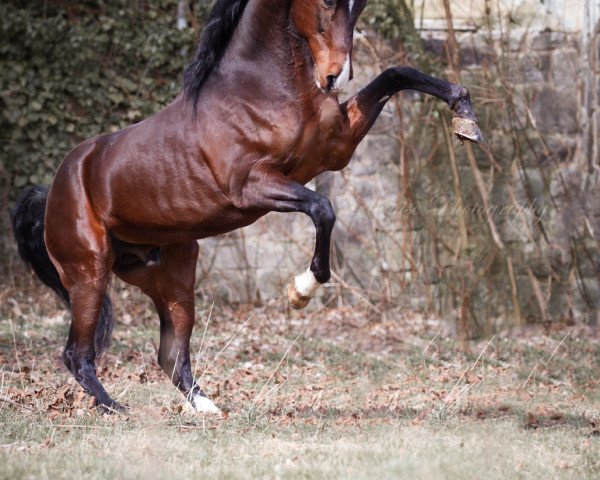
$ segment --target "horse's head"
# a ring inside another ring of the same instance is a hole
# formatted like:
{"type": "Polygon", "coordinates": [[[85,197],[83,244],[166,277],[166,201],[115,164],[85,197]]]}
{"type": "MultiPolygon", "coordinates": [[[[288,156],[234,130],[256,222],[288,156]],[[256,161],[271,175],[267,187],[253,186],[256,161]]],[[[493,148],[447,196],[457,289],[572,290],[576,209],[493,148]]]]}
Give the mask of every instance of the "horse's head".
{"type": "Polygon", "coordinates": [[[319,88],[326,92],[338,92],[351,80],[351,59],[353,32],[357,20],[368,0],[293,0],[291,10],[292,20],[298,32],[308,43],[314,65],[315,80],[319,88]]]}

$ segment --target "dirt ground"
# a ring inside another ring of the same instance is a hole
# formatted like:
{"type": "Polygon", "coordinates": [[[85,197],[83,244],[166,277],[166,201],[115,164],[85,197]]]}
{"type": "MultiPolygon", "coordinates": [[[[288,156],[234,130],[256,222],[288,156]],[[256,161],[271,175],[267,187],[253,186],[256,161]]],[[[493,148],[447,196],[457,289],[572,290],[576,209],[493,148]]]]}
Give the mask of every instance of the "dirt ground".
{"type": "Polygon", "coordinates": [[[467,353],[451,335],[445,322],[414,313],[389,311],[384,320],[358,308],[314,308],[304,312],[289,311],[282,297],[265,306],[222,306],[197,298],[197,323],[192,345],[196,375],[205,391],[225,413],[223,418],[204,417],[190,411],[157,364],[158,321],[152,307],[138,293],[118,287],[113,293],[117,322],[112,348],[99,362],[99,375],[110,394],[128,408],[123,415],[101,415],[60,362],[69,317],[49,292],[33,286],[25,289],[7,286],[0,292],[0,434],[1,478],[161,478],[177,475],[241,478],[371,478],[375,475],[387,478],[596,478],[600,473],[600,330],[578,325],[548,331],[536,325],[471,342],[467,353]]]}

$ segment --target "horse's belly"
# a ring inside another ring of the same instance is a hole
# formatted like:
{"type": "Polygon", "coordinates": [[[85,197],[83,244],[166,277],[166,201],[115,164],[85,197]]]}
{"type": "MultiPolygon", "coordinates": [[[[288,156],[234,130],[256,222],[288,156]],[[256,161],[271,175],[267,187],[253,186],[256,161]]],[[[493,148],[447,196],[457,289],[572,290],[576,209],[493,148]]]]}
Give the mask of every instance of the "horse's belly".
{"type": "Polygon", "coordinates": [[[253,223],[267,212],[255,211],[250,212],[242,211],[230,206],[220,207],[199,204],[197,209],[190,208],[183,212],[171,211],[168,218],[161,217],[158,213],[154,219],[150,218],[143,219],[137,218],[122,218],[109,227],[110,232],[121,240],[132,243],[160,245],[190,241],[224,234],[253,223]]]}

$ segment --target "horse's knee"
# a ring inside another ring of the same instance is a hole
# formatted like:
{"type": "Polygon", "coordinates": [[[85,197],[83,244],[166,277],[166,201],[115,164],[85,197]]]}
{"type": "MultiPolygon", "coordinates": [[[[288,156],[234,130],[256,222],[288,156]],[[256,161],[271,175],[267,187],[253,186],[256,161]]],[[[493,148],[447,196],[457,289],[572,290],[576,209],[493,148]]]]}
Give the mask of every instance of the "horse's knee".
{"type": "Polygon", "coordinates": [[[324,197],[320,197],[317,201],[315,201],[311,209],[311,216],[315,219],[315,223],[329,229],[333,228],[333,226],[336,220],[336,216],[331,202],[328,198],[324,197]]]}

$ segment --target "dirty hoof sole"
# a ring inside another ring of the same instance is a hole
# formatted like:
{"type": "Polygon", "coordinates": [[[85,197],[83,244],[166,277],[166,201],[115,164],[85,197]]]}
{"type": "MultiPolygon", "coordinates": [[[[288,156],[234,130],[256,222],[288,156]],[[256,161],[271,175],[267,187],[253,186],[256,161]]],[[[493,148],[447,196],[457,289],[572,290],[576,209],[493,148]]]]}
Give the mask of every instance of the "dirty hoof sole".
{"type": "Polygon", "coordinates": [[[302,309],[306,307],[312,298],[307,296],[302,296],[298,291],[295,286],[295,281],[291,281],[287,286],[288,299],[291,306],[295,309],[302,309]]]}
{"type": "Polygon", "coordinates": [[[458,117],[453,117],[452,122],[453,130],[458,139],[462,141],[469,141],[475,143],[480,143],[483,139],[481,131],[478,125],[474,120],[458,117]]]}

